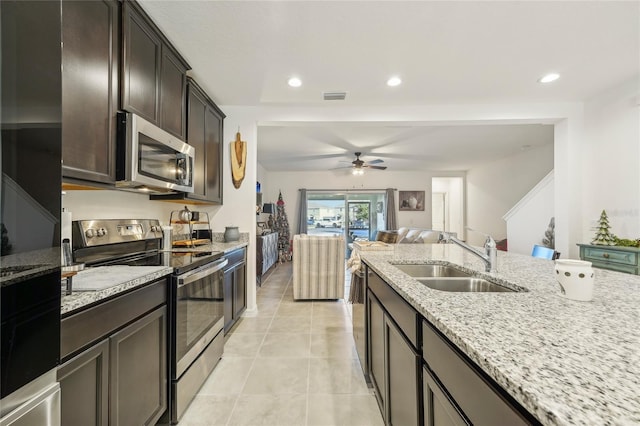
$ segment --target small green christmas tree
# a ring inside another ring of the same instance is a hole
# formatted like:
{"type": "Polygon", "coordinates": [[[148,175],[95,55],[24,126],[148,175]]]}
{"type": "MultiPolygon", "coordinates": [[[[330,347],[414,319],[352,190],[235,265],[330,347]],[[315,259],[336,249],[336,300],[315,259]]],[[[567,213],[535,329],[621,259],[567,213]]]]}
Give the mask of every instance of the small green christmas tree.
{"type": "Polygon", "coordinates": [[[609,231],[610,227],[608,217],[604,209],[600,216],[596,230],[596,234],[594,238],[591,243],[597,245],[615,245],[615,236],[609,231]]]}
{"type": "Polygon", "coordinates": [[[274,225],[274,230],[278,232],[278,240],[279,262],[282,263],[285,261],[291,261],[292,259],[290,243],[290,232],[288,218],[285,209],[285,203],[282,197],[281,190],[279,193],[277,204],[277,214],[274,225]]]}

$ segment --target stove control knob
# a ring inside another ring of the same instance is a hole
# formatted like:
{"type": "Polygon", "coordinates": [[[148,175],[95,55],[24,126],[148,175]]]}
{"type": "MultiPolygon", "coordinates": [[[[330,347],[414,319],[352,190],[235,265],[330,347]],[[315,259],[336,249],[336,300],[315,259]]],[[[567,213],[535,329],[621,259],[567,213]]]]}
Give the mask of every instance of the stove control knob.
{"type": "Polygon", "coordinates": [[[99,228],[97,231],[97,236],[99,237],[106,236],[107,234],[107,230],[104,228],[99,228]]]}
{"type": "Polygon", "coordinates": [[[91,228],[90,228],[85,231],[85,236],[88,238],[93,238],[96,234],[95,230],[91,228]]]}

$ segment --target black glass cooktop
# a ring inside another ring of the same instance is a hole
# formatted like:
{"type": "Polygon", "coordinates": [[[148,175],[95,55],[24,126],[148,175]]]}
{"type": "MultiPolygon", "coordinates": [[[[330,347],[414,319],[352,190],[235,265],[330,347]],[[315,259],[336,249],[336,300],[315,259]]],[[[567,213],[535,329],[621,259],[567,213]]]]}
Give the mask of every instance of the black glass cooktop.
{"type": "Polygon", "coordinates": [[[174,274],[178,275],[193,269],[195,269],[208,263],[215,261],[223,256],[223,252],[217,251],[193,251],[191,252],[182,250],[177,252],[173,251],[169,252],[165,251],[160,252],[161,265],[174,268],[174,274]]]}

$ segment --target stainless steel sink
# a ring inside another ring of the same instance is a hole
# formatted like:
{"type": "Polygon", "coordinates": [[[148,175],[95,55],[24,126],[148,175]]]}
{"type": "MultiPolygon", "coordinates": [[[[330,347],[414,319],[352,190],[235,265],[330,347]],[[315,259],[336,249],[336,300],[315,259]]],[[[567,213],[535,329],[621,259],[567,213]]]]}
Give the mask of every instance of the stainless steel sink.
{"type": "Polygon", "coordinates": [[[465,272],[451,266],[436,264],[394,264],[394,266],[412,277],[471,277],[471,274],[465,272]]]}
{"type": "Polygon", "coordinates": [[[468,277],[464,278],[460,277],[441,277],[437,278],[420,278],[416,280],[432,289],[443,291],[458,292],[515,292],[512,289],[502,286],[481,278],[468,277]]]}

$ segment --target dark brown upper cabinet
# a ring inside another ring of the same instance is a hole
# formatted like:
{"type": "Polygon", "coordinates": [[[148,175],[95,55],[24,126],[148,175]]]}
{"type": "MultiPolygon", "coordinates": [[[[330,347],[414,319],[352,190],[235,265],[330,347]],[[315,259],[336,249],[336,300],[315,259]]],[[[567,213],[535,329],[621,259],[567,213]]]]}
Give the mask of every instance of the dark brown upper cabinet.
{"type": "Polygon", "coordinates": [[[188,78],[187,115],[187,143],[195,147],[194,180],[194,193],[181,193],[161,195],[152,195],[150,199],[173,201],[181,200],[191,204],[223,204],[223,193],[222,154],[223,122],[225,115],[198,85],[194,80],[188,78]]]}
{"type": "Polygon", "coordinates": [[[102,0],[98,1],[62,1],[62,138],[62,177],[111,184],[115,182],[115,119],[118,106],[119,36],[119,2],[115,0],[102,0]]]}
{"type": "Polygon", "coordinates": [[[124,110],[135,113],[152,122],[168,132],[183,140],[186,136],[186,72],[190,67],[136,2],[124,1],[122,10],[123,40],[121,89],[122,91],[121,106],[124,110]]]}

